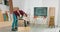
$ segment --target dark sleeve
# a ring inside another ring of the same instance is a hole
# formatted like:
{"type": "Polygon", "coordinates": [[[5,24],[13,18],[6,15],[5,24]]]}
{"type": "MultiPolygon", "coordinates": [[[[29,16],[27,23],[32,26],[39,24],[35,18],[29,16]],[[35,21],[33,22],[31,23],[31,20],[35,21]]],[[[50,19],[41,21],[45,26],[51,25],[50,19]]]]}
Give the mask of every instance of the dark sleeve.
{"type": "Polygon", "coordinates": [[[27,18],[27,15],[24,11],[20,10],[20,14],[24,15],[25,14],[27,18]]]}

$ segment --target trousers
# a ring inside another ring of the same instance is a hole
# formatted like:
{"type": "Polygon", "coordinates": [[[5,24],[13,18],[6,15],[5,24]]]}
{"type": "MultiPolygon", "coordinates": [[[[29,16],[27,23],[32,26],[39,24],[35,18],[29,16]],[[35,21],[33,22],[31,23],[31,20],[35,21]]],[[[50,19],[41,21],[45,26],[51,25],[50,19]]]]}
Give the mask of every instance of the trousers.
{"type": "Polygon", "coordinates": [[[13,18],[12,29],[15,29],[13,28],[18,27],[18,20],[17,16],[13,13],[13,18]]]}

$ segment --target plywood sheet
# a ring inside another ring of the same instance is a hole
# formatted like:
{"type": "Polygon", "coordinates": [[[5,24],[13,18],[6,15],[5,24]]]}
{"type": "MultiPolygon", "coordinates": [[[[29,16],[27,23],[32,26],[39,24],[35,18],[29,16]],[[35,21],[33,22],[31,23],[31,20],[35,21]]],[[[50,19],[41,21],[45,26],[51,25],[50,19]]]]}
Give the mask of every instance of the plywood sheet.
{"type": "Polygon", "coordinates": [[[49,16],[55,16],[55,7],[49,7],[49,16]]]}
{"type": "Polygon", "coordinates": [[[0,12],[0,22],[3,22],[4,21],[3,16],[1,10],[0,12]]]}

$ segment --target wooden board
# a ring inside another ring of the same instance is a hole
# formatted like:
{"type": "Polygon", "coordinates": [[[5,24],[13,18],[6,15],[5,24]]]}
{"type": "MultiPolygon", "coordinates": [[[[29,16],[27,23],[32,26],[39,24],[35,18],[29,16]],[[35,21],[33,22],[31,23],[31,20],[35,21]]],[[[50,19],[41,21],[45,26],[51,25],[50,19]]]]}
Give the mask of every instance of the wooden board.
{"type": "Polygon", "coordinates": [[[3,16],[1,10],[0,12],[0,22],[3,22],[4,21],[3,16]]]}
{"type": "Polygon", "coordinates": [[[49,27],[54,27],[55,26],[54,17],[55,16],[51,16],[50,19],[49,23],[49,27]]]}
{"type": "Polygon", "coordinates": [[[49,20],[50,18],[49,23],[49,27],[54,27],[55,25],[55,20],[54,22],[55,16],[55,7],[49,7],[49,20]]]}
{"type": "Polygon", "coordinates": [[[55,7],[49,7],[49,16],[55,16],[55,7]]]}

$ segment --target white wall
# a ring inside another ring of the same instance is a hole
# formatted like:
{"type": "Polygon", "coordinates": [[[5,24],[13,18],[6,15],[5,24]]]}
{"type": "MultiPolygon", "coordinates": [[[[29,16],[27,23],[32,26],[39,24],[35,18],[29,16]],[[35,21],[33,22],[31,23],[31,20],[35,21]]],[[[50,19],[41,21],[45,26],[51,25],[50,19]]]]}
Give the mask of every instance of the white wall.
{"type": "Polygon", "coordinates": [[[27,6],[24,7],[26,11],[29,11],[31,12],[31,17],[33,17],[34,9],[34,7],[55,7],[56,8],[55,13],[55,25],[57,25],[57,19],[58,7],[58,0],[24,0],[28,2],[24,2],[27,3],[25,5],[27,6]],[[28,10],[26,10],[26,9],[27,9],[28,10]]]}
{"type": "Polygon", "coordinates": [[[9,7],[5,5],[1,4],[0,3],[0,8],[2,11],[2,13],[5,13],[5,11],[9,11],[9,7]]]}
{"type": "Polygon", "coordinates": [[[30,20],[33,20],[34,12],[34,7],[42,7],[43,6],[42,1],[43,0],[25,0],[25,1],[24,5],[25,3],[24,10],[30,13],[30,20]]]}
{"type": "Polygon", "coordinates": [[[2,0],[2,4],[0,4],[0,8],[2,11],[2,13],[5,13],[5,11],[9,11],[9,7],[5,5],[4,4],[4,0],[2,0]]]}
{"type": "Polygon", "coordinates": [[[60,26],[60,0],[59,1],[59,6],[58,4],[59,8],[58,6],[58,12],[57,16],[59,17],[57,19],[58,23],[57,21],[59,28],[60,26]]]}
{"type": "Polygon", "coordinates": [[[24,8],[24,0],[12,0],[13,2],[13,7],[19,7],[20,9],[24,8]]]}

